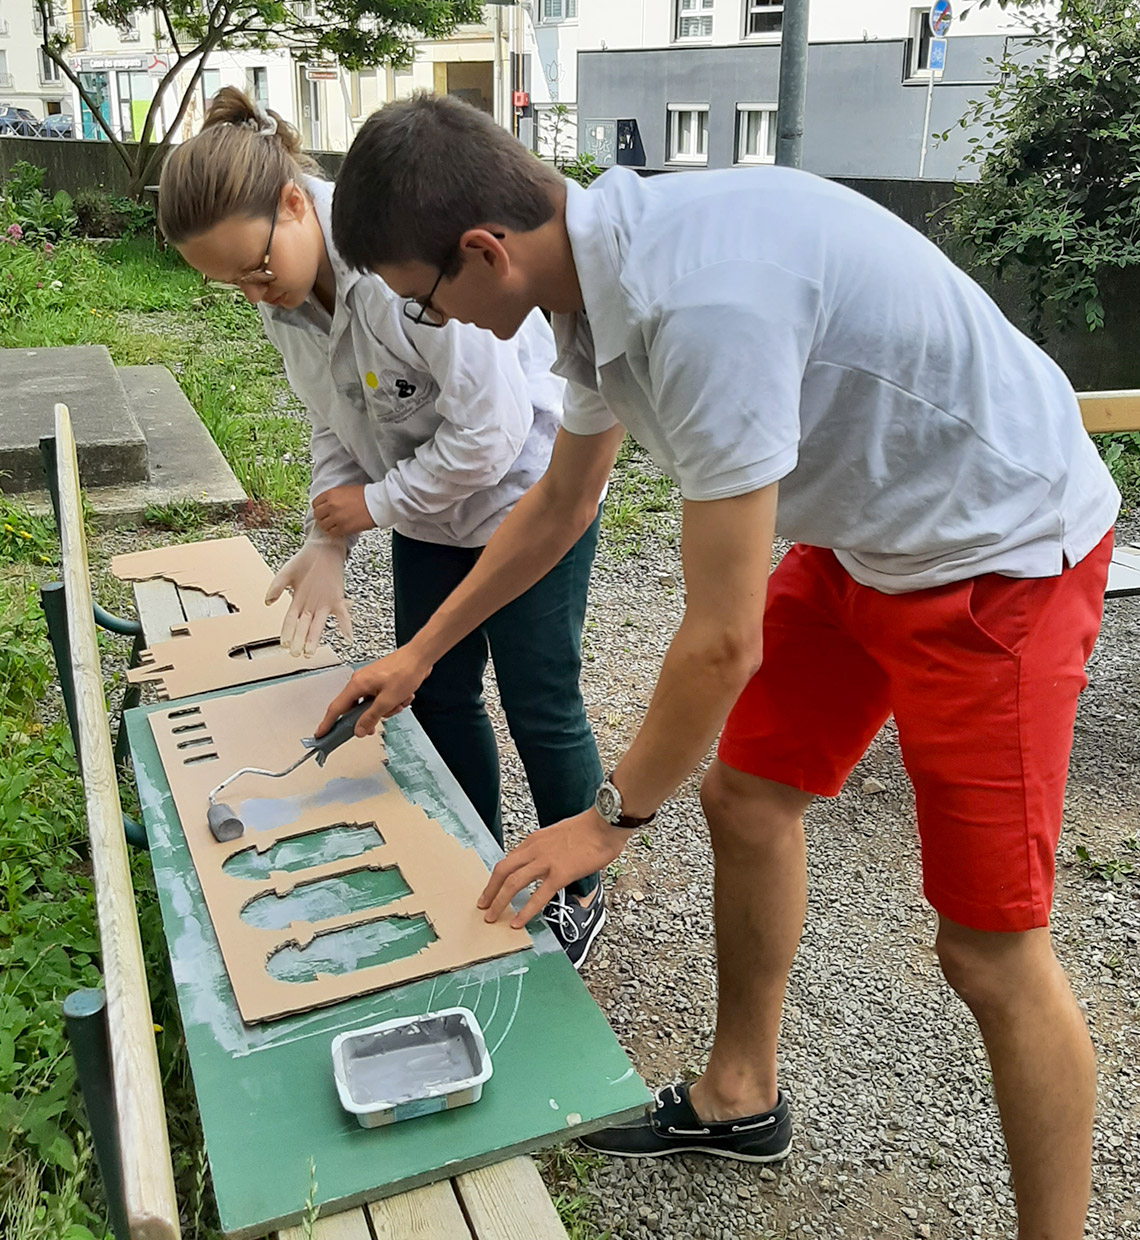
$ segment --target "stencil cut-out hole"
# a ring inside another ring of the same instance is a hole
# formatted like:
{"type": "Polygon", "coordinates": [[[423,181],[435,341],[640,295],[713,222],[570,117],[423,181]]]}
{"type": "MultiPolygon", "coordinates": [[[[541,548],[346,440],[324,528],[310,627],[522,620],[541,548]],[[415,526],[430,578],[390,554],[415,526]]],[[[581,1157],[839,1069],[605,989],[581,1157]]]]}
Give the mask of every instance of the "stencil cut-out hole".
{"type": "Polygon", "coordinates": [[[398,868],[393,867],[382,869],[363,869],[298,885],[287,895],[279,896],[272,892],[254,899],[241,910],[241,917],[244,922],[259,929],[284,929],[294,922],[314,923],[374,908],[378,909],[411,893],[398,868]]]}
{"type": "Polygon", "coordinates": [[[179,709],[168,713],[167,718],[172,719],[180,718],[188,716],[200,714],[201,712],[199,706],[193,706],[179,709]]]}
{"type": "Polygon", "coordinates": [[[215,751],[210,753],[202,754],[186,757],[183,761],[183,765],[191,765],[216,760],[218,759],[218,755],[215,751]]]}
{"type": "Polygon", "coordinates": [[[193,731],[205,730],[207,725],[204,721],[180,725],[172,729],[172,734],[180,734],[193,731]]]}
{"type": "Polygon", "coordinates": [[[278,653],[281,648],[280,638],[268,638],[237,646],[229,650],[229,657],[236,659],[255,659],[272,655],[278,653]]]}
{"type": "Polygon", "coordinates": [[[178,742],[177,747],[181,749],[195,748],[214,744],[213,738],[209,736],[191,738],[178,742]]]}
{"type": "Polygon", "coordinates": [[[390,917],[317,935],[305,949],[292,944],[281,948],[268,959],[267,972],[276,980],[298,984],[315,980],[319,974],[340,975],[389,963],[415,955],[435,941],[437,937],[425,916],[418,915],[407,917],[390,917]]]}
{"type": "Polygon", "coordinates": [[[246,849],[228,858],[223,864],[223,870],[228,876],[252,880],[265,878],[274,871],[288,872],[310,868],[337,860],[358,856],[385,843],[375,824],[357,824],[341,823],[320,830],[278,841],[263,853],[258,853],[255,848],[246,849]]]}

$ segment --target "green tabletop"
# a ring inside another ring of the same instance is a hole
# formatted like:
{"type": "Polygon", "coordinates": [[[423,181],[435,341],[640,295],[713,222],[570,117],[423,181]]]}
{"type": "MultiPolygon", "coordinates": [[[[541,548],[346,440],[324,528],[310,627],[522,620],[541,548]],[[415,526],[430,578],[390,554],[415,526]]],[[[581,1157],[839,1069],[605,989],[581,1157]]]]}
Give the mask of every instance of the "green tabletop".
{"type": "MultiPolygon", "coordinates": [[[[222,1227],[229,1236],[254,1237],[301,1218],[312,1184],[325,1214],[558,1142],[640,1112],[650,1096],[590,995],[540,918],[529,926],[534,949],[256,1027],[242,1023],[146,715],[169,702],[129,711],[127,728],[222,1227]],[[472,1105],[373,1129],[363,1129],[339,1106],[331,1069],[330,1044],[336,1033],[398,1016],[413,1015],[451,1006],[470,1007],[482,1026],[494,1069],[479,1101],[472,1105]]],[[[409,710],[385,723],[389,770],[406,795],[491,865],[501,853],[409,710]]]]}

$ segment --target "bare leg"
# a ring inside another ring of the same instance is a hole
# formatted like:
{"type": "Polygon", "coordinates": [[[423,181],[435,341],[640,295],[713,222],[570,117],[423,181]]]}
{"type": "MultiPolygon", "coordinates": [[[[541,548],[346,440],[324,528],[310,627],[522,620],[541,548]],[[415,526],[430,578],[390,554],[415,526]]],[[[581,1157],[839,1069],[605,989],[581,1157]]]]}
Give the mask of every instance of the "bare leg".
{"type": "Polygon", "coordinates": [[[711,766],[701,789],[702,804],[709,823],[715,861],[715,912],[719,989],[717,1032],[705,1073],[692,1087],[690,1097],[697,1112],[704,1120],[721,1120],[765,1112],[774,1106],[777,1098],[776,1061],[777,1038],[787,976],[799,942],[806,906],[806,865],[802,814],[813,797],[798,790],[738,772],[718,761],[711,766]]]}
{"type": "Polygon", "coordinates": [[[980,933],[941,917],[936,947],[945,977],[976,1017],[987,1049],[1010,1162],[1019,1219],[1019,1240],[1081,1240],[1090,1196],[1092,1127],[1095,1102],[1095,1058],[1085,1023],[1052,948],[1047,928],[1018,933],[980,933]]]}

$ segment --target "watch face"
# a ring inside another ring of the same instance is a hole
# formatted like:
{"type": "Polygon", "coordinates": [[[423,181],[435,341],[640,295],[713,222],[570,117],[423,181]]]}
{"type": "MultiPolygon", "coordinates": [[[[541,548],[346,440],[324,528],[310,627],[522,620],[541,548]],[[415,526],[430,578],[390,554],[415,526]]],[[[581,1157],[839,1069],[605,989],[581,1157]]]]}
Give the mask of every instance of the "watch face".
{"type": "Polygon", "coordinates": [[[604,819],[611,822],[620,815],[620,800],[616,791],[611,785],[603,784],[599,789],[596,795],[596,808],[600,816],[604,819]]]}

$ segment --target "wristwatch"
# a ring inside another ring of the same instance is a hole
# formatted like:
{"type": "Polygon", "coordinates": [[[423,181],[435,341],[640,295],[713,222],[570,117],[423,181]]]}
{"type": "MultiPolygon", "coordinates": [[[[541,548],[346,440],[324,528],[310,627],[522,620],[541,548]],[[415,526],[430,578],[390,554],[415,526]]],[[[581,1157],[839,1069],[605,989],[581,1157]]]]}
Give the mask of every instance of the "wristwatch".
{"type": "Polygon", "coordinates": [[[610,825],[630,830],[650,824],[656,816],[656,811],[646,817],[636,817],[622,814],[622,795],[612,781],[612,771],[598,788],[595,799],[594,807],[599,816],[610,825]]]}

